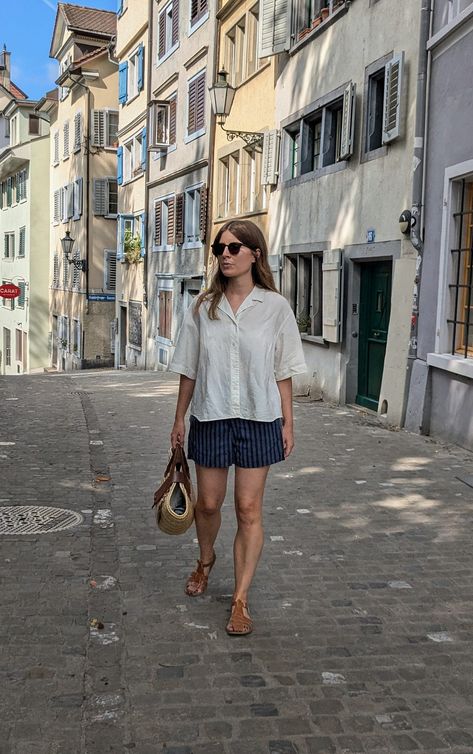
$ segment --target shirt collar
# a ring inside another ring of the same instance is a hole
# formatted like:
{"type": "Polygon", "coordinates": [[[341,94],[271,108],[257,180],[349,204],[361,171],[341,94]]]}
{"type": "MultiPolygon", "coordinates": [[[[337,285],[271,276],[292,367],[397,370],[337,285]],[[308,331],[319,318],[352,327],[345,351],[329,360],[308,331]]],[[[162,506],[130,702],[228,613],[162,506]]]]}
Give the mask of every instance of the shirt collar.
{"type": "MultiPolygon", "coordinates": [[[[255,285],[250,293],[240,306],[238,313],[240,314],[247,309],[253,306],[255,302],[264,302],[265,290],[255,285]]],[[[225,294],[223,294],[217,307],[235,320],[235,316],[227,299],[225,294]]]]}

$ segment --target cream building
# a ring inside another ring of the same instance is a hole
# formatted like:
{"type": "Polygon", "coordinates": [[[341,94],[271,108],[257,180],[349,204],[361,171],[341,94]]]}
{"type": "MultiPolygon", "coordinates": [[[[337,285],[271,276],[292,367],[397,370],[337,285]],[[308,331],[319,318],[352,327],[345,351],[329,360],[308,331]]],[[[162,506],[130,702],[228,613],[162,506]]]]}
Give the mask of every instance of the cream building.
{"type": "Polygon", "coordinates": [[[152,3],[152,44],[149,58],[150,82],[150,100],[148,128],[148,264],[147,268],[148,316],[147,338],[148,368],[167,369],[184,311],[203,286],[209,236],[207,207],[211,156],[213,152],[213,124],[208,89],[213,79],[215,62],[216,18],[215,0],[160,0],[152,3]]]}
{"type": "Polygon", "coordinates": [[[116,34],[116,13],[63,3],[59,2],[49,55],[58,61],[60,74],[56,82],[59,88],[57,102],[45,97],[37,106],[43,117],[49,117],[51,130],[50,171],[50,302],[51,366],[64,371],[97,366],[113,366],[115,341],[116,236],[117,198],[116,158],[118,142],[118,65],[112,54],[112,42],[116,34]],[[65,257],[61,242],[68,232],[74,243],[69,258],[65,257]]]}
{"type": "Polygon", "coordinates": [[[147,252],[146,223],[147,111],[148,59],[150,55],[148,18],[148,3],[129,0],[122,0],[119,4],[117,24],[116,56],[119,63],[119,108],[118,193],[117,298],[116,302],[117,332],[117,342],[115,352],[115,366],[146,369],[147,294],[146,285],[147,252]]]}
{"type": "Polygon", "coordinates": [[[48,334],[49,308],[48,301],[49,237],[49,126],[34,113],[36,102],[21,98],[14,99],[4,108],[3,113],[8,129],[10,145],[0,151],[0,230],[1,258],[0,275],[2,284],[11,283],[20,288],[20,295],[13,299],[3,298],[0,310],[0,373],[5,374],[20,374],[41,371],[48,366],[48,334]]]}

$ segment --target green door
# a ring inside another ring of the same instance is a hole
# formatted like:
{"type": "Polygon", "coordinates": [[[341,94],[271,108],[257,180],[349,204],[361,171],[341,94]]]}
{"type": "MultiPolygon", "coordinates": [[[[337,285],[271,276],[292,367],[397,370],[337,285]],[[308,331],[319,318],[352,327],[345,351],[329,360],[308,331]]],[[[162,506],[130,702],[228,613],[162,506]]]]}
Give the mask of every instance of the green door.
{"type": "Polygon", "coordinates": [[[358,390],[355,403],[377,411],[383,371],[390,314],[392,268],[391,263],[383,261],[361,265],[360,312],[359,346],[358,359],[358,390]]]}

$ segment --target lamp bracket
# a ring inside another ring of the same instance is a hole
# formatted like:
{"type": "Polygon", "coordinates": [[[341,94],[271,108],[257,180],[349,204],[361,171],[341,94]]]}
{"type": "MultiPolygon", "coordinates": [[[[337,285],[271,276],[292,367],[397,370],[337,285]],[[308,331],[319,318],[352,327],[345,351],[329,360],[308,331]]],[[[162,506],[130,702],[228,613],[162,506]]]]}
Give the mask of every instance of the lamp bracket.
{"type": "Polygon", "coordinates": [[[256,148],[262,149],[262,146],[264,134],[261,132],[257,132],[237,131],[226,129],[220,124],[222,130],[226,133],[228,141],[232,141],[237,138],[241,138],[248,146],[253,146],[256,148]]]}
{"type": "Polygon", "coordinates": [[[67,258],[67,260],[69,264],[73,264],[76,269],[80,270],[85,273],[86,271],[86,260],[80,259],[79,260],[75,259],[71,259],[67,258]]]}

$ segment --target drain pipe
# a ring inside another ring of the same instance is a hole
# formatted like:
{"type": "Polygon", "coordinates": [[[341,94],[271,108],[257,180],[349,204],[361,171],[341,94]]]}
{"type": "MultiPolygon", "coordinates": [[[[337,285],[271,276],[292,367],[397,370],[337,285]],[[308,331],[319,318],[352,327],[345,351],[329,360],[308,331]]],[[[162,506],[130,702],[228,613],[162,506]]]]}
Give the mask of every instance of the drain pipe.
{"type": "Polygon", "coordinates": [[[428,92],[428,79],[430,59],[427,49],[427,43],[432,31],[433,6],[434,0],[421,0],[421,9],[418,70],[417,77],[416,112],[414,147],[414,164],[412,197],[410,240],[417,252],[416,269],[416,274],[414,283],[410,340],[409,345],[408,364],[409,378],[413,362],[417,357],[418,317],[423,250],[423,212],[425,173],[425,148],[427,133],[428,114],[427,110],[428,92]]]}

